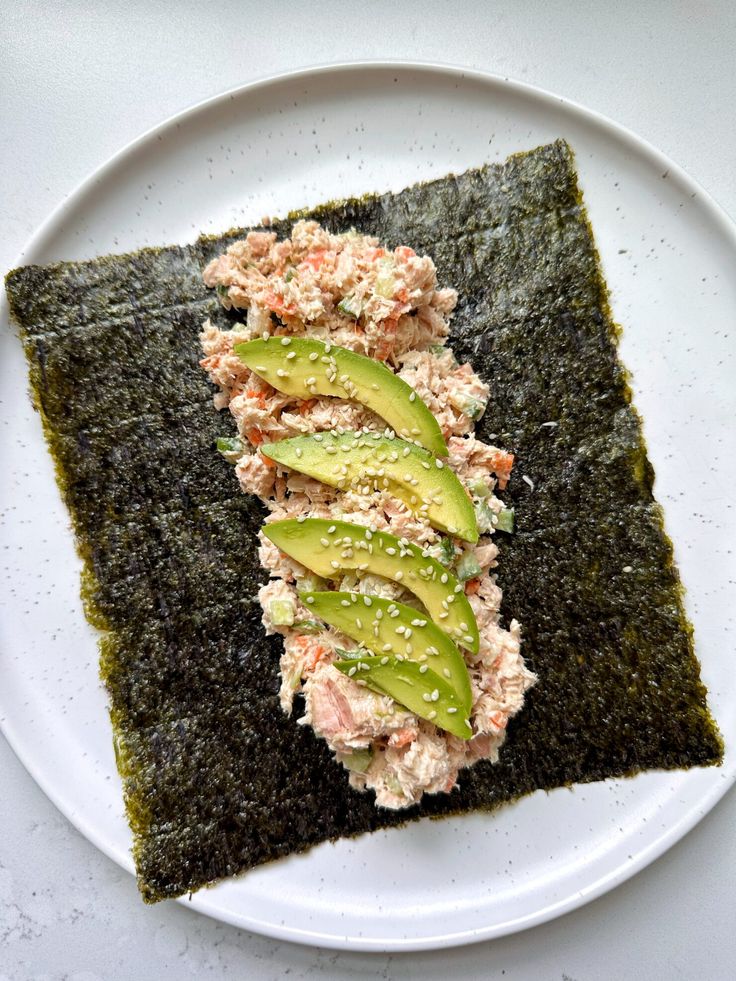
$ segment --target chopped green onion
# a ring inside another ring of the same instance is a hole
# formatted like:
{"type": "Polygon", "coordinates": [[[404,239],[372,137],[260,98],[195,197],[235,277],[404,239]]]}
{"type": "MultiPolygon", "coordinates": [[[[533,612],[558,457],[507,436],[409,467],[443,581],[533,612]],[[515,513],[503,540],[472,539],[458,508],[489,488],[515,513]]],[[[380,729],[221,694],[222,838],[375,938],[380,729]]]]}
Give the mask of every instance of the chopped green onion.
{"type": "Polygon", "coordinates": [[[357,320],[360,316],[362,307],[361,301],[356,297],[351,294],[343,298],[338,305],[338,310],[344,314],[357,320]]]}
{"type": "Polygon", "coordinates": [[[450,566],[454,562],[455,554],[455,548],[452,540],[448,537],[443,537],[438,545],[439,551],[437,557],[440,562],[446,566],[450,566]]]}
{"type": "Polygon", "coordinates": [[[238,459],[242,456],[244,449],[242,441],[237,437],[219,437],[216,441],[216,447],[219,453],[230,463],[236,463],[238,459]]]}
{"type": "Polygon", "coordinates": [[[294,278],[295,272],[294,268],[290,267],[286,272],[284,276],[284,283],[288,283],[294,278]]]}
{"type": "Polygon", "coordinates": [[[276,626],[292,626],[294,623],[294,618],[296,610],[296,604],[292,599],[285,600],[272,600],[269,604],[269,612],[272,624],[276,626]]]}
{"type": "Polygon", "coordinates": [[[442,344],[429,345],[429,351],[437,357],[441,357],[449,353],[451,357],[451,362],[454,367],[458,364],[452,348],[442,344]]]}
{"type": "Polygon", "coordinates": [[[484,499],[490,494],[490,489],[487,483],[480,479],[476,479],[469,482],[468,487],[472,495],[477,498],[484,499]]]}
{"type": "Polygon", "coordinates": [[[217,295],[222,299],[227,299],[229,294],[229,287],[223,284],[217,284],[216,289],[217,295]]]}
{"type": "Polygon", "coordinates": [[[496,529],[508,533],[513,533],[514,529],[514,524],[515,514],[513,508],[504,508],[496,515],[496,529]]]}
{"type": "Polygon", "coordinates": [[[374,292],[378,295],[389,299],[393,297],[396,287],[396,280],[394,274],[394,261],[392,257],[385,257],[379,261],[379,270],[374,287],[374,292]]]}
{"type": "Polygon", "coordinates": [[[483,572],[473,552],[464,552],[457,564],[456,573],[459,580],[464,581],[478,577],[483,572]]]}
{"type": "Polygon", "coordinates": [[[367,771],[373,758],[373,751],[368,747],[367,749],[357,749],[343,755],[341,755],[340,759],[343,765],[352,772],[363,773],[367,771]]]}
{"type": "Polygon", "coordinates": [[[464,394],[459,393],[456,395],[451,393],[449,400],[457,409],[474,421],[480,419],[486,408],[486,402],[464,394]]]}
{"type": "Polygon", "coordinates": [[[350,651],[336,647],[335,651],[338,656],[344,659],[358,659],[370,656],[368,652],[363,648],[358,648],[350,651]]]}
{"type": "Polygon", "coordinates": [[[294,621],[293,628],[304,634],[312,634],[321,632],[325,629],[324,624],[320,621],[313,619],[302,619],[304,620],[294,621]]]}
{"type": "Polygon", "coordinates": [[[495,527],[495,514],[484,501],[480,501],[475,504],[474,508],[478,527],[478,531],[482,534],[492,531],[495,527]]]}

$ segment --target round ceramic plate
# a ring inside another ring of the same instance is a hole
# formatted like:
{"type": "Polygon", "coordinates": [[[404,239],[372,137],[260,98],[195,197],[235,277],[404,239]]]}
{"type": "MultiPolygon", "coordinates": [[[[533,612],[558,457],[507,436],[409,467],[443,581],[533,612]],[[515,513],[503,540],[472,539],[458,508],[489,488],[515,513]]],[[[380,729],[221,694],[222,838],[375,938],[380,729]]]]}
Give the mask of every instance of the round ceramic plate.
{"type": "MultiPolygon", "coordinates": [[[[576,151],[581,182],[610,288],[615,316],[623,326],[622,356],[633,373],[633,385],[682,575],[712,707],[729,747],[736,745],[736,719],[729,628],[734,603],[736,510],[729,501],[736,478],[734,443],[736,320],[736,236],[733,225],[696,184],[657,151],[610,121],[549,94],[488,75],[428,65],[361,64],[299,72],[238,89],[189,110],[142,137],[97,171],[54,212],[19,259],[19,264],[90,257],[152,244],[179,242],[340,196],[389,189],[485,163],[563,136],[576,151]]],[[[195,894],[190,905],[203,913],[273,936],[317,944],[360,949],[414,949],[463,943],[512,932],[561,914],[615,886],[670,847],[719,799],[735,776],[731,754],[722,768],[662,773],[533,795],[492,815],[478,814],[330,843],[195,894]]],[[[88,838],[131,872],[130,836],[122,808],[104,696],[98,682],[95,632],[84,621],[78,591],[79,564],[37,418],[29,407],[24,359],[11,329],[1,338],[0,385],[3,395],[1,523],[5,584],[0,623],[2,728],[24,764],[53,801],[88,838]]]]}

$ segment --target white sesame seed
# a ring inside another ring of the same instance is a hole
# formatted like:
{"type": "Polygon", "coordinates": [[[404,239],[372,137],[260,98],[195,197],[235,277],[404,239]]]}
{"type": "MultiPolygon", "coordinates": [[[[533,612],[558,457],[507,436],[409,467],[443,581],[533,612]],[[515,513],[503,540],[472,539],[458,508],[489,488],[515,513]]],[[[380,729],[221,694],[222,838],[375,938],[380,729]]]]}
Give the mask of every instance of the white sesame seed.
{"type": "Polygon", "coordinates": [[[387,657],[382,657],[380,660],[380,664],[383,665],[387,664],[389,660],[389,658],[387,657]]]}
{"type": "Polygon", "coordinates": [[[431,699],[434,703],[435,702],[439,700],[439,690],[435,689],[434,689],[431,694],[431,699]]]}
{"type": "Polygon", "coordinates": [[[255,369],[258,372],[267,372],[267,367],[262,365],[257,365],[255,369]]]}
{"type": "Polygon", "coordinates": [[[411,655],[413,652],[413,646],[409,643],[407,643],[405,648],[406,652],[407,655],[411,655]]]}
{"type": "Polygon", "coordinates": [[[442,469],[444,466],[443,462],[438,458],[435,459],[435,464],[437,468],[438,469],[442,469]]]}
{"type": "Polygon", "coordinates": [[[396,581],[401,581],[403,578],[403,572],[400,570],[396,572],[394,577],[396,581]]]}
{"type": "Polygon", "coordinates": [[[324,538],[320,538],[320,542],[323,546],[324,547],[329,547],[330,543],[328,539],[324,538]]]}
{"type": "Polygon", "coordinates": [[[384,651],[391,651],[393,646],[389,643],[385,643],[382,647],[383,652],[384,651]]]}
{"type": "Polygon", "coordinates": [[[286,355],[287,360],[292,360],[296,358],[296,352],[292,351],[286,355]]]}
{"type": "Polygon", "coordinates": [[[423,693],[422,697],[425,702],[430,702],[432,701],[431,696],[429,693],[423,693]]]}
{"type": "Polygon", "coordinates": [[[268,341],[270,334],[268,331],[264,331],[261,336],[264,341],[268,341]]]}
{"type": "Polygon", "coordinates": [[[414,402],[416,398],[416,392],[412,391],[409,396],[409,400],[410,402],[414,402]]]}
{"type": "Polygon", "coordinates": [[[372,605],[372,600],[370,596],[365,595],[363,599],[366,607],[371,607],[372,605]]]}
{"type": "Polygon", "coordinates": [[[411,448],[407,446],[402,452],[402,457],[407,457],[411,452],[411,448]]]}
{"type": "Polygon", "coordinates": [[[297,458],[301,458],[303,454],[303,452],[301,448],[296,446],[295,450],[295,454],[297,458]]]}
{"type": "Polygon", "coordinates": [[[302,523],[307,520],[305,515],[300,515],[296,518],[298,523],[302,523]]]}
{"type": "Polygon", "coordinates": [[[629,573],[633,572],[633,567],[629,565],[625,566],[624,566],[622,571],[625,573],[629,573]]]}
{"type": "Polygon", "coordinates": [[[356,617],[355,619],[355,623],[356,627],[360,630],[364,629],[363,628],[362,620],[360,618],[356,617]]]}
{"type": "Polygon", "coordinates": [[[352,605],[351,604],[349,600],[341,600],[341,606],[347,608],[348,608],[352,605]]]}
{"type": "Polygon", "coordinates": [[[325,353],[328,354],[331,350],[332,345],[328,342],[327,342],[324,347],[325,353]]]}
{"type": "Polygon", "coordinates": [[[332,568],[336,570],[340,568],[340,563],[335,560],[332,560],[330,564],[332,568]]]}
{"type": "Polygon", "coordinates": [[[440,612],[439,617],[441,619],[446,619],[448,616],[449,615],[447,611],[445,611],[441,613],[440,612]]]}
{"type": "Polygon", "coordinates": [[[306,602],[311,605],[311,603],[312,605],[315,601],[314,597],[310,596],[306,598],[306,602]]]}
{"type": "Polygon", "coordinates": [[[279,378],[285,378],[289,377],[289,373],[287,372],[283,369],[279,368],[276,373],[279,378]]]}
{"type": "Polygon", "coordinates": [[[446,710],[448,714],[454,714],[458,711],[456,707],[448,707],[446,710]]]}
{"type": "Polygon", "coordinates": [[[529,487],[531,491],[534,491],[535,486],[534,482],[530,477],[526,475],[522,475],[522,479],[529,487]]]}
{"type": "Polygon", "coordinates": [[[451,677],[451,673],[448,668],[443,668],[443,673],[446,678],[450,679],[451,677]]]}
{"type": "Polygon", "coordinates": [[[319,433],[314,435],[313,439],[317,442],[323,442],[323,435],[319,433]]]}
{"type": "Polygon", "coordinates": [[[427,718],[430,720],[434,720],[437,715],[437,713],[434,709],[427,714],[427,718]]]}
{"type": "Polygon", "coordinates": [[[318,352],[313,352],[308,355],[310,361],[312,362],[316,361],[319,356],[318,352]]]}
{"type": "Polygon", "coordinates": [[[422,664],[419,668],[419,672],[423,674],[427,672],[428,670],[428,665],[426,664],[422,664]]]}
{"type": "Polygon", "coordinates": [[[409,627],[408,626],[405,630],[405,634],[404,635],[406,639],[408,639],[412,636],[413,630],[409,627]]]}
{"type": "Polygon", "coordinates": [[[281,342],[282,346],[287,346],[291,344],[291,338],[289,337],[282,337],[281,342]]]}
{"type": "Polygon", "coordinates": [[[467,643],[472,643],[474,639],[471,635],[464,635],[463,640],[467,643]]]}
{"type": "Polygon", "coordinates": [[[349,677],[353,677],[355,674],[357,670],[357,666],[352,666],[347,672],[349,677]]]}
{"type": "Polygon", "coordinates": [[[361,679],[357,680],[356,679],[356,684],[362,687],[367,687],[367,684],[365,680],[361,679]]]}

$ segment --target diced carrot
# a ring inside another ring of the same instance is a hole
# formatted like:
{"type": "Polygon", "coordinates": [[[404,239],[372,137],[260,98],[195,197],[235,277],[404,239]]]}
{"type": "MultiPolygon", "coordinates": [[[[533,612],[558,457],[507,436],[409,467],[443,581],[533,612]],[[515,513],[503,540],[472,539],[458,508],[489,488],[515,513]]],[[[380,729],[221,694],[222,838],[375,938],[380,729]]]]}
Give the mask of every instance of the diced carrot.
{"type": "Polygon", "coordinates": [[[251,444],[256,447],[260,446],[265,441],[262,431],[256,427],[253,427],[245,431],[245,435],[251,444]]]}
{"type": "Polygon", "coordinates": [[[377,248],[371,248],[366,250],[366,258],[370,261],[374,261],[381,258],[385,255],[385,250],[379,247],[377,248]]]}
{"type": "Polygon", "coordinates": [[[264,464],[269,468],[276,468],[276,462],[262,453],[260,454],[261,458],[264,464]]]}
{"type": "Polygon", "coordinates": [[[491,467],[498,477],[498,485],[501,490],[505,489],[511,474],[514,461],[514,455],[500,450],[495,452],[491,461],[491,467]]]}
{"type": "Polygon", "coordinates": [[[316,404],[317,400],[315,399],[307,399],[303,400],[299,410],[301,416],[303,416],[316,404]]]}
{"type": "Polygon", "coordinates": [[[396,300],[402,304],[406,304],[408,300],[408,290],[404,287],[396,292],[395,296],[396,300]]]}
{"type": "Polygon", "coordinates": [[[287,314],[295,314],[296,308],[290,304],[286,304],[283,296],[269,290],[265,295],[264,302],[267,307],[278,315],[287,314]]]}
{"type": "Polygon", "coordinates": [[[326,253],[326,249],[317,249],[307,254],[300,264],[301,268],[305,266],[317,271],[321,267],[325,260],[326,253]]]}
{"type": "Polygon", "coordinates": [[[414,250],[407,246],[398,246],[394,251],[396,256],[402,259],[408,259],[415,256],[416,254],[414,250]]]}
{"type": "Polygon", "coordinates": [[[416,732],[410,728],[403,728],[392,734],[391,739],[391,744],[396,747],[400,748],[410,744],[416,739],[416,732]]]}
{"type": "Polygon", "coordinates": [[[478,593],[480,581],[478,578],[468,580],[465,585],[465,593],[468,595],[474,595],[478,593]]]}
{"type": "Polygon", "coordinates": [[[255,400],[260,408],[266,408],[266,400],[264,394],[260,391],[251,388],[245,391],[245,395],[249,398],[255,400]]]}

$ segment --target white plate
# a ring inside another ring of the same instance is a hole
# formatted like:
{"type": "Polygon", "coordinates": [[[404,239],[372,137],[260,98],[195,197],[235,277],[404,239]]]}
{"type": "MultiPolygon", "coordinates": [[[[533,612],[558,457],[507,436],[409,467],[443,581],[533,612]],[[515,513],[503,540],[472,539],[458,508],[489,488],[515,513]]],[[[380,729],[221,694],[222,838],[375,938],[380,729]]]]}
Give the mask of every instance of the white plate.
{"type": "MultiPolygon", "coordinates": [[[[426,65],[360,64],[305,71],[244,87],[195,107],[145,135],[97,171],[60,206],[31,241],[18,263],[80,258],[152,244],[192,241],[201,230],[213,232],[337,196],[402,187],[415,181],[482,164],[563,136],[572,144],[617,317],[625,328],[622,344],[657,475],[657,486],[682,572],[711,704],[729,747],[736,744],[736,705],[732,685],[732,617],[736,512],[729,499],[736,484],[734,353],[736,349],[736,236],[733,225],[697,185],[657,151],[613,123],[564,100],[520,84],[469,71],[426,65]]],[[[190,905],[201,912],[272,936],[337,947],[392,950],[446,946],[510,933],[566,912],[620,883],[672,845],[721,797],[736,775],[731,752],[723,768],[644,775],[532,796],[491,816],[472,815],[330,844],[196,893],[190,905]]],[[[5,582],[0,619],[2,728],[21,759],[51,799],[87,837],[124,867],[133,870],[103,693],[98,684],[95,636],[84,620],[78,595],[79,566],[37,419],[28,406],[25,366],[18,341],[5,329],[0,340],[0,384],[6,417],[0,432],[2,538],[5,582]]]]}

